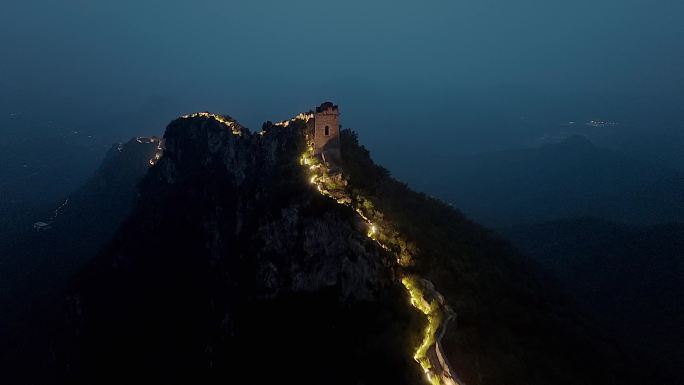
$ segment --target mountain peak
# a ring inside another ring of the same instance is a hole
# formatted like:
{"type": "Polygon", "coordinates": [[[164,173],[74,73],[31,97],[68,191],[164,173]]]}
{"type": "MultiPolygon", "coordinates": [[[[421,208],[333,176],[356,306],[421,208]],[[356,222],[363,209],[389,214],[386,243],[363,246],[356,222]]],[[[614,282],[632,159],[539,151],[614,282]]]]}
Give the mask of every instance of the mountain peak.
{"type": "Polygon", "coordinates": [[[67,297],[67,334],[58,355],[68,369],[65,384],[114,372],[119,381],[141,371],[156,376],[152,382],[232,382],[365,383],[438,384],[472,384],[507,383],[512,377],[528,384],[567,384],[605,378],[604,350],[595,354],[587,331],[569,315],[546,305],[556,299],[540,283],[536,271],[490,232],[474,224],[442,202],[412,191],[375,164],[352,131],[339,130],[341,157],[327,163],[325,153],[316,154],[313,135],[315,114],[306,113],[285,122],[264,125],[264,130],[253,135],[230,117],[201,112],[174,120],[166,129],[162,151],[139,186],[139,196],[131,214],[105,249],[74,280],[67,297]],[[569,346],[581,361],[566,360],[569,346]],[[542,368],[530,378],[529,365],[542,368]],[[520,361],[499,365],[513,355],[520,361]],[[496,339],[480,338],[487,335],[501,335],[496,339]],[[262,371],[266,362],[272,370],[262,371]]]}
{"type": "Polygon", "coordinates": [[[594,145],[588,138],[584,136],[579,134],[569,136],[559,143],[559,144],[571,146],[592,147],[594,147],[594,145]]]}

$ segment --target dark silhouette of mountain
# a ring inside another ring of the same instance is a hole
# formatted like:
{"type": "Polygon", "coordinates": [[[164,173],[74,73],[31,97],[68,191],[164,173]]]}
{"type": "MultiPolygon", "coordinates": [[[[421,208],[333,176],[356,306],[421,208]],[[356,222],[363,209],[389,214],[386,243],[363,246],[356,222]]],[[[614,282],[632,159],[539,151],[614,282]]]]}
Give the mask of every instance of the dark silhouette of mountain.
{"type": "Polygon", "coordinates": [[[537,222],[577,216],[597,216],[620,222],[639,224],[650,224],[681,221],[684,216],[684,176],[680,173],[655,164],[633,159],[613,151],[597,147],[581,136],[573,136],[560,143],[547,145],[539,148],[488,153],[461,159],[452,164],[448,175],[435,175],[426,188],[460,208],[477,221],[495,227],[537,222]]]}
{"type": "MultiPolygon", "coordinates": [[[[350,176],[350,184],[373,202],[410,242],[415,242],[418,249],[416,270],[435,284],[454,307],[458,316],[458,328],[448,330],[444,343],[457,371],[466,384],[528,384],[537,383],[556,384],[568,382],[605,383],[626,383],[644,380],[643,364],[615,349],[614,342],[601,336],[604,332],[556,290],[556,283],[526,258],[515,252],[509,244],[491,232],[469,221],[458,211],[442,202],[410,190],[406,185],[391,178],[387,170],[374,165],[367,150],[359,145],[354,134],[345,129],[342,136],[343,168],[350,176]]],[[[671,378],[646,370],[648,380],[671,383],[671,378]]]]}
{"type": "Polygon", "coordinates": [[[0,233],[0,250],[1,262],[0,279],[2,289],[0,294],[0,337],[5,348],[0,354],[0,358],[7,359],[7,354],[36,354],[33,350],[23,351],[31,345],[24,340],[46,336],[23,327],[27,320],[36,316],[33,309],[48,305],[58,299],[68,277],[85,264],[112,236],[118,226],[129,212],[136,196],[136,186],[150,167],[149,161],[157,150],[158,141],[153,142],[147,137],[112,146],[99,168],[84,184],[67,198],[54,206],[58,209],[32,212],[32,221],[44,221],[49,229],[38,231],[26,222],[20,227],[0,233]]]}
{"type": "Polygon", "coordinates": [[[647,227],[625,226],[594,218],[577,218],[532,225],[502,229],[501,232],[526,254],[536,259],[557,277],[567,291],[575,296],[577,302],[597,317],[615,337],[627,343],[634,350],[648,355],[653,363],[681,378],[684,359],[684,235],[684,224],[666,224],[647,227]]]}
{"type": "Polygon", "coordinates": [[[405,333],[417,321],[389,267],[388,256],[360,231],[352,213],[310,188],[298,159],[304,148],[303,131],[294,128],[273,130],[262,136],[248,134],[236,135],[212,117],[182,118],[171,123],[165,132],[165,155],[148,173],[141,186],[141,196],[134,211],[102,254],[76,278],[69,295],[69,333],[64,354],[58,354],[65,382],[117,382],[139,372],[154,382],[212,382],[230,379],[264,384],[282,378],[298,378],[300,383],[367,381],[418,382],[420,368],[411,360],[411,339],[405,333]],[[112,373],[107,379],[100,373],[112,373]]]}
{"type": "MultiPolygon", "coordinates": [[[[376,231],[413,255],[410,264],[398,264],[393,249],[379,243],[353,208],[319,192],[301,155],[307,151],[307,124],[296,119],[283,126],[265,125],[266,131],[254,135],[230,118],[199,114],[174,120],[166,129],[164,155],[146,172],[129,215],[97,256],[75,275],[64,295],[63,310],[39,313],[24,329],[38,334],[36,355],[26,362],[14,355],[6,378],[23,383],[116,383],[138,381],[153,383],[376,383],[427,384],[413,355],[426,330],[426,318],[413,308],[399,278],[414,274],[430,281],[457,316],[440,341],[447,359],[464,384],[641,384],[649,373],[610,341],[562,295],[554,282],[533,263],[491,232],[467,220],[461,213],[392,179],[387,170],[375,165],[352,131],[341,131],[342,159],[329,167],[341,170],[344,180],[331,179],[330,184],[343,187],[380,228],[376,231]]],[[[89,259],[91,250],[76,250],[81,261],[89,259]]],[[[101,197],[98,204],[83,212],[110,203],[101,197]]],[[[123,198],[120,207],[132,207],[123,198]]]]}
{"type": "MultiPolygon", "coordinates": [[[[12,110],[7,107],[8,103],[0,107],[0,234],[31,223],[30,219],[41,211],[50,208],[54,202],[76,190],[94,171],[102,161],[111,143],[127,139],[134,135],[161,135],[161,128],[171,119],[179,114],[181,108],[172,100],[158,96],[148,98],[137,108],[124,112],[108,113],[106,118],[102,118],[91,111],[82,114],[78,124],[68,124],[47,112],[23,112],[31,109],[12,110]]],[[[0,100],[4,94],[3,89],[0,93],[0,100]]]]}
{"type": "Polygon", "coordinates": [[[644,130],[635,129],[622,132],[618,135],[612,136],[605,141],[606,146],[614,147],[627,154],[636,158],[658,163],[675,170],[684,171],[684,137],[684,133],[679,125],[671,128],[660,128],[657,130],[644,130]]]}
{"type": "Polygon", "coordinates": [[[91,133],[60,124],[56,121],[39,119],[32,116],[10,112],[0,117],[0,233],[6,232],[21,225],[25,225],[28,216],[53,204],[57,200],[78,188],[100,162],[107,148],[100,146],[91,133]]]}

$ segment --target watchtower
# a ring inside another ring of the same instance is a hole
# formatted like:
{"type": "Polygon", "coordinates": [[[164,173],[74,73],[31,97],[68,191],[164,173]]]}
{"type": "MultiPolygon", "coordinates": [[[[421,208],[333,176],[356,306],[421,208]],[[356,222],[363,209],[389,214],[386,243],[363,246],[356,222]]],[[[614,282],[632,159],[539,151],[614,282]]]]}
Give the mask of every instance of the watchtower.
{"type": "Polygon", "coordinates": [[[314,154],[323,156],[325,158],[339,159],[341,155],[339,129],[340,131],[339,118],[339,111],[338,106],[330,102],[325,102],[316,108],[314,119],[314,154]]]}

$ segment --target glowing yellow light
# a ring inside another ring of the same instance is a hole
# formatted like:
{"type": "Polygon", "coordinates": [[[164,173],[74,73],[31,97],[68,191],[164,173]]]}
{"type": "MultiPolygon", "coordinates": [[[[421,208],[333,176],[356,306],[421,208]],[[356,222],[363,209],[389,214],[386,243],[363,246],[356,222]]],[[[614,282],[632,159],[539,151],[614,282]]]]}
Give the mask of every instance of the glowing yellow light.
{"type": "Polygon", "coordinates": [[[181,116],[185,119],[199,117],[210,118],[215,120],[231,129],[232,134],[239,136],[243,134],[239,126],[234,121],[226,119],[224,116],[219,115],[207,112],[200,112],[192,114],[181,116]]]}
{"type": "MultiPolygon", "coordinates": [[[[372,239],[381,247],[388,252],[393,253],[399,266],[404,267],[411,265],[412,256],[405,242],[401,240],[397,241],[395,237],[389,236],[389,239],[386,234],[393,234],[391,229],[383,231],[381,235],[382,241],[389,240],[389,245],[382,242],[378,239],[378,228],[368,217],[382,218],[382,214],[376,212],[369,206],[363,204],[357,205],[353,202],[369,202],[365,198],[356,196],[353,200],[351,194],[345,189],[346,183],[339,183],[339,175],[332,177],[326,163],[313,156],[313,145],[309,143],[307,151],[300,158],[300,165],[308,167],[310,171],[317,170],[317,175],[311,176],[310,181],[322,195],[333,198],[339,204],[352,207],[357,214],[368,224],[368,237],[372,239]]],[[[423,332],[423,337],[413,356],[423,370],[430,385],[457,385],[447,367],[444,373],[437,373],[433,367],[427,353],[433,348],[440,352],[437,342],[437,333],[444,319],[444,311],[437,299],[428,301],[418,278],[406,276],[401,280],[408,293],[411,305],[417,309],[426,316],[428,323],[423,332]]],[[[287,127],[290,121],[286,121],[276,125],[287,127]]],[[[305,115],[304,119],[309,119],[305,115]]]]}
{"type": "Polygon", "coordinates": [[[377,229],[376,226],[369,223],[369,227],[368,236],[369,238],[373,238],[376,233],[377,229]]]}
{"type": "Polygon", "coordinates": [[[314,114],[312,113],[300,113],[295,117],[289,120],[278,122],[274,124],[274,126],[285,127],[287,127],[292,123],[298,120],[304,121],[305,123],[314,118],[314,114]]]}

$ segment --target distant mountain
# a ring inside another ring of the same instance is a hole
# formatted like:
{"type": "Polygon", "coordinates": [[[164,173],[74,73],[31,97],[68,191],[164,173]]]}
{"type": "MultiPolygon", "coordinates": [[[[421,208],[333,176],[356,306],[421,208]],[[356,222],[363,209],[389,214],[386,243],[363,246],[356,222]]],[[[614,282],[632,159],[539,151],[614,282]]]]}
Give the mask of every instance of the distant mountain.
{"type": "MultiPolygon", "coordinates": [[[[164,156],[146,173],[140,156],[128,171],[116,167],[104,173],[122,182],[128,192],[119,194],[107,178],[95,178],[87,185],[104,195],[84,194],[94,203],[74,212],[80,224],[70,235],[72,240],[103,222],[108,226],[133,208],[106,247],[74,277],[63,299],[64,311],[38,312],[19,330],[34,335],[35,355],[4,354],[4,383],[121,383],[134,378],[150,383],[375,383],[426,384],[425,374],[449,365],[459,378],[454,380],[471,385],[508,384],[644,383],[642,368],[626,356],[560,295],[553,281],[531,262],[489,231],[465,219],[461,213],[392,179],[387,170],[375,165],[352,131],[342,130],[342,160],[325,164],[307,156],[309,127],[301,117],[279,126],[267,124],[263,133],[252,134],[227,116],[200,114],[178,119],[166,127],[164,156]],[[144,173],[136,202],[128,200],[139,174],[144,173]],[[415,350],[426,340],[425,354],[415,350]]],[[[81,249],[69,258],[88,260],[91,249],[81,249]]],[[[140,147],[148,157],[153,147],[140,147]]]]}
{"type": "MultiPolygon", "coordinates": [[[[89,111],[81,117],[82,121],[77,124],[65,124],[59,118],[43,111],[29,113],[22,110],[9,110],[4,104],[0,109],[0,234],[18,226],[25,226],[27,220],[37,212],[48,208],[61,198],[76,190],[93,172],[102,161],[111,143],[125,140],[135,135],[161,135],[163,126],[179,114],[180,108],[173,100],[158,96],[147,98],[139,107],[123,112],[112,113],[113,117],[91,117],[94,112],[89,111]]],[[[0,99],[4,93],[0,90],[0,99]]]]}
{"type": "Polygon", "coordinates": [[[500,229],[501,233],[513,242],[521,251],[537,260],[557,277],[567,291],[573,294],[579,304],[600,318],[614,336],[629,343],[632,349],[649,355],[657,366],[672,371],[680,379],[684,374],[684,279],[684,224],[669,224],[646,227],[624,226],[593,218],[575,218],[533,225],[500,229]]]}
{"type": "Polygon", "coordinates": [[[608,144],[617,148],[635,157],[643,159],[648,159],[653,162],[657,162],[673,169],[684,171],[684,130],[680,127],[670,129],[661,129],[656,132],[631,132],[614,139],[608,144]]]}
{"type": "Polygon", "coordinates": [[[613,151],[597,147],[581,136],[573,136],[559,143],[536,148],[489,153],[458,159],[450,165],[448,174],[433,174],[425,184],[425,188],[454,205],[479,222],[495,227],[537,222],[577,216],[593,216],[607,218],[616,222],[652,224],[666,222],[684,221],[684,174],[656,164],[637,160],[613,151]]]}
{"type": "Polygon", "coordinates": [[[548,131],[537,140],[544,142],[557,142],[559,138],[564,138],[574,135],[581,135],[587,137],[598,146],[615,150],[634,158],[650,163],[655,163],[674,170],[684,171],[684,131],[682,127],[681,119],[664,116],[658,119],[639,119],[633,123],[605,124],[572,124],[566,123],[548,131]]]}
{"type": "Polygon", "coordinates": [[[41,209],[73,191],[91,174],[106,152],[107,147],[101,145],[93,133],[62,125],[56,121],[39,119],[20,113],[8,113],[0,117],[0,233],[15,226],[15,221],[24,220],[23,213],[37,209],[41,209]]]}
{"type": "Polygon", "coordinates": [[[81,267],[109,240],[120,223],[128,214],[137,195],[136,187],[150,166],[149,162],[157,150],[160,141],[153,138],[139,138],[112,147],[99,168],[82,186],[62,201],[53,205],[53,210],[33,211],[28,217],[0,233],[0,318],[0,345],[11,348],[0,352],[0,361],[7,358],[6,354],[35,354],[31,350],[24,352],[22,339],[46,337],[35,330],[26,330],[22,325],[37,315],[32,312],[57,300],[69,276],[81,267]],[[45,222],[45,229],[33,229],[32,222],[45,222]]]}

